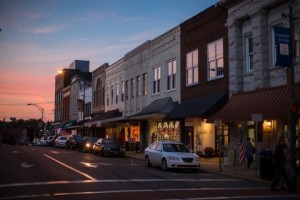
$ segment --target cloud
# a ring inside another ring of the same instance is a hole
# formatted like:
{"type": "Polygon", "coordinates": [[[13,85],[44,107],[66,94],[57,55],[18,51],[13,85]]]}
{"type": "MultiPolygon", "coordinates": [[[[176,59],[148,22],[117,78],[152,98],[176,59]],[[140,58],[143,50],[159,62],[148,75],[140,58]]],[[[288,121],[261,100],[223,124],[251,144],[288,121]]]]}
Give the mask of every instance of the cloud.
{"type": "Polygon", "coordinates": [[[48,26],[35,28],[31,30],[32,33],[37,34],[46,34],[55,33],[60,31],[66,28],[65,27],[64,25],[50,25],[48,26]]]}

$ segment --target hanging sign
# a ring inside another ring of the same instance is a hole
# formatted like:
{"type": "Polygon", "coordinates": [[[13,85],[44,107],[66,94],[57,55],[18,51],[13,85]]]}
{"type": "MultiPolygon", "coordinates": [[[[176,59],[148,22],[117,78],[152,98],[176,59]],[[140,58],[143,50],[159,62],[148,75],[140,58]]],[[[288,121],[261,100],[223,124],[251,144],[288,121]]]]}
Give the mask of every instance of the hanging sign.
{"type": "Polygon", "coordinates": [[[290,28],[280,27],[274,27],[275,40],[276,50],[276,61],[275,65],[278,66],[286,67],[292,64],[293,58],[292,41],[291,32],[290,28]]]}

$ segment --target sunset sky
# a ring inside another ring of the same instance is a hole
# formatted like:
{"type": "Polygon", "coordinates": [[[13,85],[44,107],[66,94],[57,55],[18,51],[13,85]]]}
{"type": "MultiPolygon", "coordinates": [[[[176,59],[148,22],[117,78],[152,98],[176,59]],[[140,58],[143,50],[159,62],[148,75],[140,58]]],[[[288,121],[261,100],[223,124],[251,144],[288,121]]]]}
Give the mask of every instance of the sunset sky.
{"type": "Polygon", "coordinates": [[[144,42],[155,38],[217,2],[219,0],[0,0],[0,119],[8,121],[12,117],[19,119],[36,119],[41,118],[41,113],[36,107],[26,105],[30,103],[35,104],[44,109],[44,121],[54,121],[54,80],[58,70],[66,68],[75,60],[90,60],[90,72],[106,62],[111,64],[120,59],[126,53],[144,42]]]}

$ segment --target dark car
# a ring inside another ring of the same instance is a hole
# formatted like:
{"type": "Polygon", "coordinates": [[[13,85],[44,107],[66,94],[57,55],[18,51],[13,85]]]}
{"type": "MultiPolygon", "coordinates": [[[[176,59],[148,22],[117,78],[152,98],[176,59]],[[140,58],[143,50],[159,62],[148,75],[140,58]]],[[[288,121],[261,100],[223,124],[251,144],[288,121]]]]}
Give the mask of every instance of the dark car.
{"type": "Polygon", "coordinates": [[[99,138],[93,137],[85,137],[83,141],[82,147],[83,148],[79,150],[82,150],[84,152],[91,152],[93,151],[93,147],[95,143],[96,143],[99,138]]]}
{"type": "Polygon", "coordinates": [[[102,156],[115,156],[124,157],[125,155],[125,148],[118,143],[120,142],[116,139],[110,138],[101,138],[94,144],[93,149],[94,154],[99,154],[102,156]]]}
{"type": "Polygon", "coordinates": [[[84,139],[85,138],[80,135],[71,135],[69,136],[68,137],[66,143],[66,148],[69,149],[74,149],[81,150],[82,148],[83,143],[84,139]]]}

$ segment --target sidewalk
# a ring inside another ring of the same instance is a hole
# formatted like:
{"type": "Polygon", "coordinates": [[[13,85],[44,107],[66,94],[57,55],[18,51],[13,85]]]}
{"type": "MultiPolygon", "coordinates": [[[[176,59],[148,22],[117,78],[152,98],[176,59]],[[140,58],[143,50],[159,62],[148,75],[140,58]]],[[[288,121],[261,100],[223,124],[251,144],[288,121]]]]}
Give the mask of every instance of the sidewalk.
{"type": "MultiPolygon", "coordinates": [[[[244,165],[235,166],[225,165],[222,164],[220,169],[219,161],[218,157],[209,158],[201,157],[201,165],[200,169],[203,171],[206,171],[211,173],[220,174],[242,179],[251,180],[268,183],[272,184],[271,183],[271,181],[260,178],[260,171],[259,166],[255,167],[255,160],[252,165],[249,169],[244,165]]],[[[144,160],[143,153],[130,152],[126,152],[126,156],[132,158],[137,159],[144,160]]]]}

